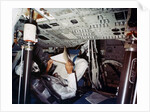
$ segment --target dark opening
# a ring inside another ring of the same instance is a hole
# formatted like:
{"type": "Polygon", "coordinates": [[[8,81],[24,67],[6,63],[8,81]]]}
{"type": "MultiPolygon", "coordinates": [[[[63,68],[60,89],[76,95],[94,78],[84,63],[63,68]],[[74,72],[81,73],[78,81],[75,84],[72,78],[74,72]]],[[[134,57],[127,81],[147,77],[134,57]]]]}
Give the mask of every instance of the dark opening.
{"type": "Polygon", "coordinates": [[[136,27],[137,25],[137,8],[132,8],[131,10],[131,14],[130,18],[128,22],[129,27],[136,27]]]}
{"type": "Polygon", "coordinates": [[[22,23],[25,23],[26,20],[22,19],[20,19],[18,20],[22,23]]]}
{"type": "Polygon", "coordinates": [[[75,19],[74,19],[70,21],[72,24],[77,24],[79,22],[75,19]]]}
{"type": "Polygon", "coordinates": [[[43,40],[50,40],[44,36],[40,35],[37,37],[43,40]]]}
{"type": "Polygon", "coordinates": [[[99,19],[99,14],[97,17],[98,21],[99,19]]]}
{"type": "Polygon", "coordinates": [[[112,34],[116,35],[120,35],[122,33],[118,32],[116,32],[112,34]]]}
{"type": "Polygon", "coordinates": [[[49,25],[55,26],[59,26],[59,24],[57,23],[52,23],[49,25]]]}
{"type": "Polygon", "coordinates": [[[121,28],[121,31],[125,31],[125,28],[121,28]]]}
{"type": "Polygon", "coordinates": [[[49,25],[45,24],[41,25],[38,25],[40,28],[45,29],[51,28],[49,25]]]}
{"type": "Polygon", "coordinates": [[[113,32],[116,32],[120,30],[117,28],[112,29],[113,32]]]}

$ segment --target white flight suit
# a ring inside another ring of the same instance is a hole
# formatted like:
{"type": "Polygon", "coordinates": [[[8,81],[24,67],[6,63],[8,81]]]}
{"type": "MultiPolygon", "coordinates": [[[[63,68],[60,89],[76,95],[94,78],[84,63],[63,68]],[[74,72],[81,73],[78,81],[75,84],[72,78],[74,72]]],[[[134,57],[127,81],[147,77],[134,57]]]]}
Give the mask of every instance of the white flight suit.
{"type": "Polygon", "coordinates": [[[56,86],[58,87],[54,87],[58,94],[60,94],[62,99],[65,99],[70,98],[75,96],[77,88],[76,79],[77,76],[77,81],[79,81],[84,74],[88,66],[88,64],[86,60],[84,59],[77,58],[74,63],[75,65],[75,70],[74,68],[75,73],[69,74],[67,74],[67,72],[65,68],[65,64],[64,64],[57,62],[54,61],[53,64],[57,65],[56,70],[55,68],[54,74],[57,73],[61,78],[67,82],[68,82],[67,85],[69,86],[64,87],[57,84],[56,86]]]}

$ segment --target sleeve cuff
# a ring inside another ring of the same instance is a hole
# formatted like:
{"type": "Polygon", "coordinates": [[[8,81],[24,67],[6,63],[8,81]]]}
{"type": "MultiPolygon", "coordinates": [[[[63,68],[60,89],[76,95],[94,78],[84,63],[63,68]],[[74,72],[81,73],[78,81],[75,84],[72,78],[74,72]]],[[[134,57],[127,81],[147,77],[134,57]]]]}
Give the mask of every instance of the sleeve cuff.
{"type": "Polygon", "coordinates": [[[74,75],[76,73],[73,72],[73,73],[67,75],[71,76],[69,75],[74,75]]]}

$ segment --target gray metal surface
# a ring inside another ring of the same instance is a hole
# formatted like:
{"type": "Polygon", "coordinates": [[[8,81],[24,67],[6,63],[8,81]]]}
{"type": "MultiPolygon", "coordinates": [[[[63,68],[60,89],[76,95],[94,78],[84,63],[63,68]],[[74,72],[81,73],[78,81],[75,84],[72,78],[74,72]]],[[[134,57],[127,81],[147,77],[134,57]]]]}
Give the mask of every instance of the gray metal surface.
{"type": "MultiPolygon", "coordinates": [[[[80,44],[85,42],[90,39],[90,40],[97,39],[111,39],[124,40],[125,38],[124,31],[128,9],[126,8],[76,8],[45,8],[46,11],[53,16],[53,19],[46,19],[42,21],[38,21],[38,27],[40,31],[39,36],[41,36],[38,40],[42,43],[43,47],[52,47],[50,46],[57,47],[64,47],[64,46],[68,47],[72,47],[80,44]]],[[[45,15],[43,14],[38,10],[40,8],[35,8],[33,9],[37,11],[43,16],[45,15]]],[[[18,24],[18,28],[19,27],[23,26],[18,24]]]]}

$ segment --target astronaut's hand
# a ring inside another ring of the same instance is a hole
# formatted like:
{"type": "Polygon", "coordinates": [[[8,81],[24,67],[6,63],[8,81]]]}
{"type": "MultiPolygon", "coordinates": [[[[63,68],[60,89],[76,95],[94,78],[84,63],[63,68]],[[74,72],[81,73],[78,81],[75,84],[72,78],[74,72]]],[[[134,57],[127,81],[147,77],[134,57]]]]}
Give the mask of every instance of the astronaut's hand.
{"type": "Polygon", "coordinates": [[[52,66],[53,62],[53,60],[51,58],[47,63],[46,73],[48,73],[48,72],[52,66]]]}
{"type": "Polygon", "coordinates": [[[71,74],[73,71],[73,65],[71,61],[69,59],[65,65],[66,70],[68,74],[71,74]]]}

